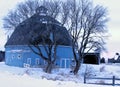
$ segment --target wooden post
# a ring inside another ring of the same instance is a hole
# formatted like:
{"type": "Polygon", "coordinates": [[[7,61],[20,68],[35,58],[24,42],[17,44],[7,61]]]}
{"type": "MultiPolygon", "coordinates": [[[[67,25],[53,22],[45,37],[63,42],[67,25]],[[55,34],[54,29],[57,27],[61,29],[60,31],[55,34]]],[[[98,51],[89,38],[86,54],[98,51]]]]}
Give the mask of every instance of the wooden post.
{"type": "Polygon", "coordinates": [[[115,76],[113,76],[113,78],[112,82],[113,82],[112,84],[114,87],[115,83],[115,76]]]}
{"type": "Polygon", "coordinates": [[[86,83],[86,75],[84,75],[84,83],[86,83]]]}

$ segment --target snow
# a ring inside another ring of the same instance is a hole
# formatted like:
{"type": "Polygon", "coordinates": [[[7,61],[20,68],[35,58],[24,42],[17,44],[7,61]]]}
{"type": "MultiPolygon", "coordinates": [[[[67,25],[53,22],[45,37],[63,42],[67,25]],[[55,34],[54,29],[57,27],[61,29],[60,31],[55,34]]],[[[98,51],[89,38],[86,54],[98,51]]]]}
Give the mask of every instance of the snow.
{"type": "MultiPolygon", "coordinates": [[[[39,86],[46,87],[104,87],[113,87],[112,85],[102,85],[88,84],[84,84],[83,81],[83,77],[86,69],[87,71],[85,72],[87,72],[89,76],[104,77],[109,77],[115,75],[115,76],[120,78],[120,64],[108,64],[94,65],[86,64],[88,65],[83,64],[80,71],[78,75],[74,75],[68,71],[70,71],[70,69],[61,69],[55,68],[57,69],[53,70],[52,74],[48,74],[44,72],[43,71],[41,68],[22,68],[10,66],[5,65],[4,61],[3,63],[2,61],[0,64],[0,87],[41,87],[39,86]]],[[[120,86],[116,86],[114,87],[119,87],[120,86]]]]}
{"type": "Polygon", "coordinates": [[[9,52],[14,52],[12,53],[21,52],[30,52],[30,50],[24,50],[20,49],[20,50],[15,49],[17,50],[6,51],[9,52]]]}

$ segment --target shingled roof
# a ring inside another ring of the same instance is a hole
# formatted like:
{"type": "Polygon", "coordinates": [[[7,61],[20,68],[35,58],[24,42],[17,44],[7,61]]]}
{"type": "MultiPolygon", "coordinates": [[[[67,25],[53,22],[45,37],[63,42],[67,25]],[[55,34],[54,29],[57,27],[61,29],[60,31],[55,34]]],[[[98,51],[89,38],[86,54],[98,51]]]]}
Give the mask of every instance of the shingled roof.
{"type": "Polygon", "coordinates": [[[30,41],[31,39],[36,37],[36,35],[38,35],[42,34],[47,35],[48,30],[52,29],[54,31],[55,35],[56,38],[57,36],[57,42],[59,45],[63,45],[70,46],[71,44],[71,38],[66,28],[62,26],[61,25],[58,21],[51,17],[46,14],[47,15],[43,14],[39,14],[40,11],[38,10],[35,15],[34,15],[28,19],[18,25],[13,33],[9,39],[6,44],[6,46],[11,45],[29,45],[30,43],[30,41]],[[47,26],[53,26],[49,29],[48,29],[49,27],[47,26]]]}

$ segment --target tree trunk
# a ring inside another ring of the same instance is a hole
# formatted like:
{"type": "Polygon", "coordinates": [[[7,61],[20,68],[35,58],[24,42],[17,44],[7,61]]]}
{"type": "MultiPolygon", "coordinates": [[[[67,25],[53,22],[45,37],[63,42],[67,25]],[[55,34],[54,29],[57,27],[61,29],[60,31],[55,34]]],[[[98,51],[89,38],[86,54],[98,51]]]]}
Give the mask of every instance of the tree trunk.
{"type": "Polygon", "coordinates": [[[53,64],[52,63],[48,63],[48,64],[45,70],[46,73],[51,73],[53,64]]]}
{"type": "Polygon", "coordinates": [[[80,61],[78,61],[80,60],[76,61],[76,65],[73,72],[74,72],[74,76],[75,75],[78,73],[80,66],[80,61]]]}

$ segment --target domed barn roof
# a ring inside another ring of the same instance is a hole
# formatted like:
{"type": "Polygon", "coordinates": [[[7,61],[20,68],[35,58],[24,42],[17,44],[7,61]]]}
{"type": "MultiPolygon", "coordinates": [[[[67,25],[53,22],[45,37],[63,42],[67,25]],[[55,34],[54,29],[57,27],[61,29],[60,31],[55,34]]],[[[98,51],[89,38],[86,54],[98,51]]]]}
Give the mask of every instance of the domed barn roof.
{"type": "Polygon", "coordinates": [[[38,7],[40,8],[36,10],[36,14],[34,15],[28,19],[24,21],[18,25],[13,33],[9,39],[6,44],[6,46],[9,45],[28,45],[30,44],[30,40],[32,40],[32,38],[35,38],[39,36],[37,35],[41,36],[41,34],[45,36],[45,35],[47,36],[48,35],[48,31],[52,31],[51,30],[55,33],[56,41],[58,44],[59,45],[63,45],[70,46],[71,44],[71,38],[66,28],[62,26],[61,25],[58,21],[51,17],[47,15],[47,9],[42,6],[40,7],[38,7]]]}

